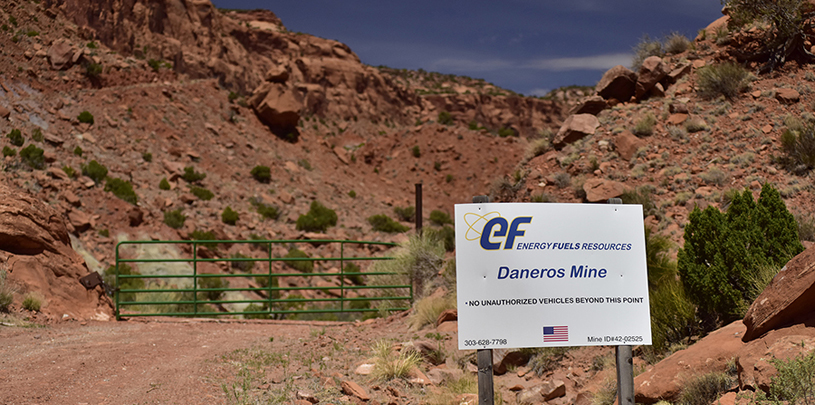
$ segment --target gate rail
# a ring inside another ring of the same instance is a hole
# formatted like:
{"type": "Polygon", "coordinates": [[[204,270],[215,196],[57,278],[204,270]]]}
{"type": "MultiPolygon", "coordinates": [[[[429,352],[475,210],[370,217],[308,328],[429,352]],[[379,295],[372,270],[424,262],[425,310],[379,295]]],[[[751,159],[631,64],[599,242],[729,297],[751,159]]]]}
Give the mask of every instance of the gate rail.
{"type": "MultiPolygon", "coordinates": [[[[117,243],[115,251],[115,272],[114,291],[115,313],[117,320],[124,317],[167,316],[195,317],[200,316],[247,315],[254,317],[270,317],[274,315],[316,313],[367,312],[380,311],[376,308],[352,307],[353,302],[392,301],[413,303],[413,283],[385,285],[354,285],[348,282],[347,276],[385,276],[403,274],[391,272],[346,272],[346,262],[392,260],[394,257],[345,257],[345,245],[375,245],[393,247],[396,243],[343,240],[308,240],[230,240],[124,241],[117,243]],[[119,248],[130,245],[185,245],[192,245],[192,258],[157,259],[121,258],[119,248]],[[340,243],[340,257],[272,257],[272,246],[282,244],[305,244],[317,245],[340,243]],[[220,244],[242,244],[263,245],[269,256],[261,258],[243,257],[212,258],[200,256],[201,248],[220,244]],[[230,274],[199,273],[198,263],[214,263],[218,262],[268,262],[268,271],[264,273],[230,274]],[[192,274],[120,274],[123,265],[129,263],[192,263],[192,274]],[[282,273],[274,273],[273,262],[331,262],[340,261],[340,273],[300,272],[293,271],[282,273]],[[126,281],[141,279],[192,279],[192,288],[154,288],[120,288],[126,281]],[[281,277],[339,277],[339,286],[279,287],[274,280],[281,277]],[[201,287],[199,281],[210,278],[231,279],[264,277],[268,277],[265,287],[201,287]],[[212,300],[200,295],[210,293],[223,293],[232,291],[253,292],[267,295],[262,299],[220,299],[212,300]],[[279,298],[283,291],[298,291],[319,290],[326,294],[339,291],[339,297],[296,298],[288,299],[279,298]],[[209,304],[220,305],[223,309],[223,304],[262,304],[262,310],[214,311],[209,304]],[[135,308],[147,306],[161,307],[176,305],[176,311],[161,309],[158,313],[121,311],[128,307],[135,308]],[[138,294],[170,293],[181,299],[172,300],[152,299],[142,300],[136,299],[138,294]],[[374,293],[392,291],[393,295],[385,293],[374,296],[347,297],[347,291],[372,291],[374,293]],[[293,309],[297,304],[326,303],[340,306],[306,309],[293,309]],[[123,300],[123,296],[131,300],[123,300]]],[[[390,311],[408,310],[409,306],[386,308],[390,311]]]]}

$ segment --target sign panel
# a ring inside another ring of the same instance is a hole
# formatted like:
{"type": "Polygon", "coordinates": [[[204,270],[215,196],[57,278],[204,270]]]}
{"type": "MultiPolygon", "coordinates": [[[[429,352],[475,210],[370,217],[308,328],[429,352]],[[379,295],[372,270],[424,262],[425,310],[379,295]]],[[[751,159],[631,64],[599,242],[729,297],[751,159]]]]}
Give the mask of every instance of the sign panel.
{"type": "Polygon", "coordinates": [[[538,203],[456,204],[455,216],[459,349],[472,349],[602,345],[628,345],[651,344],[651,333],[642,206],[636,205],[557,204],[538,203]]]}

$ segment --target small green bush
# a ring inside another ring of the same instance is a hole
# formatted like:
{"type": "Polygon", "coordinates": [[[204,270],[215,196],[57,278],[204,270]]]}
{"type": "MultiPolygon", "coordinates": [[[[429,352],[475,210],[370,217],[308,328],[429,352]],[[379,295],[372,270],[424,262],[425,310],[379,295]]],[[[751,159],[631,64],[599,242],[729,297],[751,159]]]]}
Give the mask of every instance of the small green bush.
{"type": "Polygon", "coordinates": [[[503,127],[498,130],[498,136],[502,138],[510,137],[519,135],[511,128],[507,127],[503,127]]]}
{"type": "Polygon", "coordinates": [[[161,60],[153,59],[149,59],[148,62],[149,67],[155,72],[158,72],[161,66],[162,65],[161,60]]]}
{"type": "Polygon", "coordinates": [[[164,179],[163,177],[159,184],[159,189],[164,190],[166,191],[171,189],[171,187],[166,177],[164,179]]]}
{"type": "Polygon", "coordinates": [[[271,179],[271,174],[269,166],[258,165],[253,168],[250,173],[254,179],[262,183],[269,183],[271,179]]]}
{"type": "MultiPolygon", "coordinates": [[[[118,288],[122,290],[140,290],[145,288],[145,284],[144,279],[138,278],[125,278],[119,280],[118,288]]],[[[103,279],[106,284],[112,287],[117,287],[116,280],[116,269],[115,265],[110,265],[104,272],[103,279]]],[[[119,275],[140,275],[142,274],[125,263],[121,263],[119,266],[119,275]]],[[[119,292],[119,302],[129,302],[136,301],[137,293],[133,292],[126,292],[128,293],[119,292]]]]}
{"type": "Polygon", "coordinates": [[[452,125],[454,122],[452,115],[448,112],[447,111],[443,111],[438,114],[438,123],[444,125],[452,125]]]}
{"type": "Polygon", "coordinates": [[[209,190],[205,188],[196,186],[191,186],[190,189],[191,193],[201,200],[207,201],[211,200],[214,196],[214,194],[209,190]]]}
{"type": "MultiPolygon", "coordinates": [[[[286,265],[294,269],[304,273],[311,273],[313,270],[314,264],[312,260],[297,260],[295,261],[285,261],[286,265]]],[[[284,257],[285,258],[294,259],[298,259],[309,258],[308,254],[307,254],[301,250],[292,247],[284,257]]]]}
{"type": "Polygon", "coordinates": [[[649,35],[644,35],[639,42],[634,48],[634,55],[632,61],[632,68],[635,72],[639,70],[644,60],[651,56],[663,56],[664,52],[662,43],[657,39],[651,39],[649,35]]]}
{"type": "Polygon", "coordinates": [[[728,99],[732,99],[748,89],[750,74],[746,69],[739,65],[731,62],[727,62],[721,64],[705,66],[697,71],[697,94],[701,97],[709,99],[714,99],[720,96],[723,96],[728,99]]]}
{"type": "Polygon", "coordinates": [[[105,185],[104,190],[112,192],[117,197],[134,205],[138,204],[138,196],[134,191],[130,182],[119,178],[109,178],[105,185]]]}
{"type": "Polygon", "coordinates": [[[81,123],[85,123],[93,125],[94,123],[94,117],[89,111],[85,110],[86,111],[82,111],[77,117],[77,120],[81,123]]]}
{"type": "Polygon", "coordinates": [[[280,213],[278,207],[272,205],[268,205],[261,203],[256,203],[255,206],[258,213],[265,219],[270,219],[275,220],[279,218],[280,213]]]}
{"type": "Polygon", "coordinates": [[[429,220],[434,224],[440,226],[447,224],[452,224],[454,223],[451,217],[446,212],[439,210],[432,210],[429,216],[429,220]]]}
{"type": "Polygon", "coordinates": [[[106,238],[110,236],[110,232],[109,229],[101,229],[98,231],[98,235],[106,238]]]}
{"type": "Polygon", "coordinates": [[[680,398],[680,405],[709,405],[713,403],[724,393],[730,389],[733,383],[732,378],[724,373],[718,372],[714,372],[694,377],[688,381],[683,388],[680,398]]]}
{"type": "MultiPolygon", "coordinates": [[[[223,277],[202,277],[198,279],[198,289],[223,289],[229,287],[229,281],[224,280],[223,277]]],[[[199,299],[204,298],[211,301],[217,301],[222,299],[225,295],[225,291],[219,291],[205,291],[199,294],[199,299]]]]}
{"type": "Polygon", "coordinates": [[[14,156],[15,156],[17,152],[16,149],[12,148],[8,146],[4,146],[3,149],[2,154],[3,152],[3,157],[14,156]]]}
{"type": "Polygon", "coordinates": [[[388,216],[384,214],[379,214],[368,217],[367,221],[372,225],[374,231],[377,231],[391,233],[400,233],[408,231],[410,228],[395,221],[388,216]]]}
{"type": "Polygon", "coordinates": [[[455,233],[454,229],[450,226],[445,225],[441,228],[437,229],[432,229],[426,230],[432,233],[439,241],[443,243],[446,251],[451,252],[455,251],[455,233]]]}
{"type": "Polygon", "coordinates": [[[88,164],[81,164],[81,168],[82,174],[92,179],[95,183],[99,184],[106,178],[108,173],[108,169],[103,165],[99,163],[95,160],[91,160],[88,164]]]}
{"type": "Polygon", "coordinates": [[[24,148],[20,150],[20,156],[25,163],[32,168],[37,169],[43,169],[45,165],[44,155],[44,151],[32,144],[30,144],[24,148]]]}
{"type": "Polygon", "coordinates": [[[312,201],[308,214],[300,215],[296,223],[296,229],[299,230],[309,232],[324,232],[331,226],[335,226],[338,219],[337,215],[334,210],[329,209],[317,201],[312,201]]]}
{"type": "Polygon", "coordinates": [[[206,178],[206,174],[202,173],[196,172],[192,166],[188,166],[184,168],[184,173],[181,177],[189,183],[195,183],[200,181],[206,178]]]}
{"type": "MultiPolygon", "coordinates": [[[[253,261],[233,261],[229,263],[231,268],[245,273],[249,273],[254,268],[255,262],[253,261]]],[[[229,256],[233,259],[246,259],[251,257],[238,253],[229,256]]]]}
{"type": "Polygon", "coordinates": [[[10,140],[11,144],[15,146],[20,147],[24,144],[24,138],[22,135],[21,131],[18,129],[12,129],[10,132],[6,137],[10,140]]]}
{"type": "Polygon", "coordinates": [[[72,167],[66,165],[62,167],[63,172],[65,172],[68,177],[71,178],[76,178],[78,174],[77,173],[72,167]]]}
{"type": "Polygon", "coordinates": [[[142,154],[142,157],[145,162],[152,162],[153,155],[149,152],[146,152],[142,154]]]}
{"type": "Polygon", "coordinates": [[[23,303],[22,304],[23,308],[30,311],[39,312],[41,308],[42,301],[38,294],[32,293],[27,293],[24,297],[23,303]]]}
{"type": "Polygon", "coordinates": [[[37,142],[41,142],[44,140],[44,136],[41,129],[38,127],[33,129],[32,134],[31,136],[33,140],[37,142]]]}
{"type": "Polygon", "coordinates": [[[9,309],[13,301],[13,297],[14,289],[10,286],[8,284],[6,280],[7,278],[7,274],[5,270],[0,270],[0,312],[9,312],[9,309]]]}
{"type": "Polygon", "coordinates": [[[649,112],[638,121],[632,131],[634,135],[639,137],[652,135],[655,125],[657,121],[653,113],[649,111],[649,112]]]}
{"type": "Polygon", "coordinates": [[[400,221],[409,222],[413,222],[415,219],[415,206],[402,207],[394,207],[394,212],[400,221]]]}
{"type": "MultiPolygon", "coordinates": [[[[204,231],[196,229],[189,234],[189,239],[195,241],[214,241],[219,239],[216,236],[213,231],[204,231]]],[[[197,244],[198,246],[205,247],[213,251],[217,251],[218,247],[218,242],[203,242],[197,244]]]]}
{"type": "MultiPolygon", "coordinates": [[[[254,312],[269,311],[265,303],[263,306],[253,303],[246,307],[243,311],[246,312],[254,312]]],[[[244,314],[243,317],[245,319],[269,319],[271,318],[270,314],[266,313],[257,313],[253,314],[244,314]]]]}
{"type": "Polygon", "coordinates": [[[76,157],[77,156],[81,157],[83,153],[83,151],[81,147],[78,146],[74,148],[73,153],[76,157]]]}
{"type": "Polygon", "coordinates": [[[815,399],[815,351],[810,351],[808,354],[792,357],[786,360],[776,359],[771,360],[777,371],[776,375],[772,377],[770,384],[769,398],[777,402],[772,403],[803,404],[811,404],[815,399]]]}
{"type": "Polygon", "coordinates": [[[103,71],[103,67],[100,63],[91,62],[86,64],[85,65],[85,75],[89,78],[94,79],[98,79],[101,75],[103,71]]]}
{"type": "Polygon", "coordinates": [[[239,214],[235,211],[229,206],[227,206],[222,213],[221,217],[223,223],[234,226],[239,219],[239,214]]]}
{"type": "Polygon", "coordinates": [[[350,190],[348,193],[349,197],[354,198],[356,198],[357,194],[354,190],[350,190]]]}
{"type": "Polygon", "coordinates": [[[187,217],[183,214],[181,209],[178,209],[170,211],[164,211],[164,223],[170,227],[174,229],[178,229],[182,228],[187,217]]]}
{"type": "Polygon", "coordinates": [[[421,156],[421,152],[419,147],[420,146],[416,145],[411,149],[412,156],[416,157],[414,158],[418,158],[421,156]]]}

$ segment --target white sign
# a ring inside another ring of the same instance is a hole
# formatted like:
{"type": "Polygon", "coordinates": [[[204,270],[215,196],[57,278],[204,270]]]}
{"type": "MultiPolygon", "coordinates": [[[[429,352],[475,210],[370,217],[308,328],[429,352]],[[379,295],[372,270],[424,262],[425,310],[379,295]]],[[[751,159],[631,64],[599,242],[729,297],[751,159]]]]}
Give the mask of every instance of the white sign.
{"type": "Polygon", "coordinates": [[[630,345],[651,344],[651,333],[642,206],[638,205],[562,204],[537,203],[456,204],[455,214],[458,321],[459,349],[470,349],[605,345],[630,345]]]}

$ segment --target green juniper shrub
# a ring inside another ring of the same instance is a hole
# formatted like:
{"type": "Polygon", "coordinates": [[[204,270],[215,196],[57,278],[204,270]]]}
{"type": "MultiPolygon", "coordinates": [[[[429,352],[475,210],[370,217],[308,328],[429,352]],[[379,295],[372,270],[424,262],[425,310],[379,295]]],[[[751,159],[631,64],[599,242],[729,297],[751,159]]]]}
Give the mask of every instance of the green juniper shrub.
{"type": "Polygon", "coordinates": [[[349,197],[354,198],[356,198],[357,194],[354,190],[350,190],[348,193],[349,197]]]}
{"type": "Polygon", "coordinates": [[[411,149],[412,156],[416,157],[414,158],[418,158],[421,156],[421,152],[419,147],[420,146],[416,145],[411,149]]]}
{"type": "Polygon", "coordinates": [[[118,178],[108,178],[104,188],[105,191],[110,191],[117,197],[136,206],[138,200],[138,196],[133,190],[131,182],[129,181],[118,178]]]}
{"type": "Polygon", "coordinates": [[[142,157],[145,162],[152,162],[152,157],[153,159],[152,153],[148,152],[146,152],[142,154],[142,157]]]}
{"type": "Polygon", "coordinates": [[[38,142],[42,142],[44,138],[42,131],[39,127],[32,129],[32,134],[31,136],[34,141],[38,142]]]}
{"type": "Polygon", "coordinates": [[[338,217],[335,211],[324,206],[317,201],[312,201],[309,212],[306,214],[298,216],[295,229],[308,232],[325,232],[328,228],[337,224],[338,217]]]}
{"type": "Polygon", "coordinates": [[[518,136],[518,135],[515,130],[509,127],[503,127],[498,130],[498,136],[502,138],[510,137],[514,136],[518,136]]]}
{"type": "Polygon", "coordinates": [[[750,280],[754,279],[759,268],[769,266],[783,266],[788,259],[804,250],[798,238],[797,224],[793,216],[787,209],[778,191],[769,184],[764,184],[757,203],[753,199],[750,190],[746,189],[742,194],[736,195],[724,214],[712,205],[703,211],[696,208],[690,213],[684,236],[684,247],[678,252],[678,268],[685,290],[692,301],[698,305],[700,314],[707,327],[714,327],[721,322],[729,322],[742,316],[748,304],[750,280]]]}
{"type": "Polygon", "coordinates": [[[452,115],[448,112],[447,111],[443,111],[438,114],[438,123],[444,125],[452,125],[454,122],[452,115]]]}
{"type": "Polygon", "coordinates": [[[77,117],[77,120],[81,123],[85,123],[93,125],[94,123],[94,117],[89,111],[85,110],[86,111],[82,111],[77,117]]]}
{"type": "MultiPolygon", "coordinates": [[[[293,261],[285,261],[286,265],[290,267],[303,273],[312,273],[314,265],[313,260],[295,260],[293,261]]],[[[301,250],[294,248],[289,250],[287,254],[283,256],[284,258],[295,259],[309,258],[308,254],[301,250]]]]}
{"type": "Polygon", "coordinates": [[[171,188],[171,187],[166,177],[162,178],[162,179],[159,184],[159,189],[164,190],[170,190],[171,188]]]}
{"type": "Polygon", "coordinates": [[[181,209],[178,209],[170,211],[164,211],[164,223],[170,227],[174,229],[178,229],[182,228],[187,217],[183,214],[181,209]]]}
{"type": "Polygon", "coordinates": [[[76,178],[78,174],[72,167],[66,165],[62,167],[63,172],[65,172],[68,177],[71,178],[76,178]]]}
{"type": "Polygon", "coordinates": [[[97,49],[98,47],[96,43],[92,41],[86,44],[86,47],[90,49],[97,49]]]}
{"type": "Polygon", "coordinates": [[[209,201],[214,197],[214,193],[207,189],[202,187],[194,186],[190,186],[190,192],[198,198],[205,201],[209,201]]]}
{"type": "Polygon", "coordinates": [[[76,146],[73,151],[73,155],[81,157],[82,156],[83,152],[82,148],[80,146],[76,146]]]}
{"type": "MultiPolygon", "coordinates": [[[[145,288],[145,284],[144,279],[138,278],[124,278],[119,280],[118,287],[121,290],[140,290],[145,288]]],[[[106,284],[114,288],[117,287],[116,280],[116,266],[111,264],[104,272],[103,279],[106,284]]],[[[140,275],[142,274],[125,263],[120,263],[118,275],[140,275]]],[[[133,292],[126,292],[128,293],[119,292],[119,302],[129,302],[136,301],[137,293],[133,292]]]]}
{"type": "Polygon", "coordinates": [[[99,163],[95,160],[91,160],[88,164],[81,164],[81,170],[82,174],[92,179],[95,183],[99,184],[106,178],[108,173],[108,169],[103,165],[99,163]]]}
{"type": "Polygon", "coordinates": [[[94,79],[98,79],[101,75],[103,71],[103,67],[100,63],[91,62],[85,64],[85,75],[89,78],[94,79]]]}
{"type": "Polygon", "coordinates": [[[379,214],[368,217],[367,220],[372,226],[374,231],[377,231],[391,233],[400,233],[408,231],[410,228],[395,221],[388,216],[384,214],[379,214]]]}
{"type": "Polygon", "coordinates": [[[206,178],[206,174],[195,171],[193,167],[189,166],[184,168],[184,173],[181,177],[189,183],[195,183],[200,181],[206,178]]]}
{"type": "Polygon", "coordinates": [[[265,219],[270,219],[275,220],[279,218],[280,213],[278,207],[271,205],[267,205],[263,203],[256,203],[255,206],[258,213],[265,219]]]}
{"type": "Polygon", "coordinates": [[[697,75],[697,93],[701,98],[714,99],[722,95],[728,99],[732,99],[748,89],[750,74],[745,68],[740,65],[730,62],[726,62],[719,64],[706,66],[698,70],[697,75]]]}
{"type": "Polygon", "coordinates": [[[415,219],[415,206],[402,207],[394,207],[394,212],[400,221],[409,222],[413,222],[415,219]]]}
{"type": "Polygon", "coordinates": [[[229,206],[227,206],[222,213],[221,217],[223,223],[230,225],[235,225],[239,218],[239,214],[235,211],[229,206]]]}
{"type": "MultiPolygon", "coordinates": [[[[244,308],[243,312],[257,312],[268,311],[267,307],[265,303],[263,305],[259,305],[255,303],[252,303],[245,308],[244,308]]],[[[252,314],[244,314],[243,317],[245,319],[269,319],[271,318],[270,314],[266,313],[256,313],[252,314]]]]}
{"type": "Polygon", "coordinates": [[[148,62],[148,64],[154,72],[158,72],[162,64],[160,60],[154,59],[149,59],[148,62]]]}
{"type": "Polygon", "coordinates": [[[222,299],[225,295],[225,291],[217,291],[216,289],[229,288],[229,281],[224,280],[223,277],[200,277],[198,280],[198,289],[213,289],[216,291],[204,291],[199,294],[199,299],[206,299],[212,301],[217,301],[222,299]]]}
{"type": "Polygon", "coordinates": [[[43,149],[39,148],[32,144],[30,144],[24,148],[20,150],[20,156],[25,163],[32,168],[41,170],[45,167],[44,153],[43,149]]]}
{"type": "MultiPolygon", "coordinates": [[[[203,231],[199,229],[196,229],[189,234],[189,240],[198,241],[213,241],[217,240],[217,238],[213,231],[203,231]]],[[[202,242],[197,244],[198,246],[205,247],[213,251],[218,251],[218,242],[202,242]]]]}
{"type": "Polygon", "coordinates": [[[451,217],[446,212],[439,210],[432,210],[429,216],[429,220],[434,224],[439,226],[443,226],[447,224],[452,224],[454,223],[451,217]]]}
{"type": "Polygon", "coordinates": [[[344,263],[342,270],[346,278],[355,285],[364,285],[364,277],[359,273],[362,273],[360,267],[354,263],[344,263]]]}
{"type": "Polygon", "coordinates": [[[11,144],[15,146],[20,147],[24,144],[24,138],[22,135],[21,131],[18,129],[12,129],[10,132],[6,137],[10,140],[11,144]]]}
{"type": "Polygon", "coordinates": [[[258,165],[253,168],[250,173],[254,179],[262,183],[269,183],[271,179],[271,174],[269,166],[258,165]]]}
{"type": "Polygon", "coordinates": [[[451,174],[447,174],[445,177],[445,182],[448,183],[452,182],[454,178],[455,177],[451,174]]]}
{"type": "Polygon", "coordinates": [[[3,152],[3,157],[15,156],[17,152],[16,149],[12,148],[8,146],[4,146],[3,149],[2,154],[3,152]]]}
{"type": "MultiPolygon", "coordinates": [[[[254,268],[255,262],[253,261],[248,261],[241,260],[237,261],[231,261],[230,266],[231,268],[245,273],[249,273],[254,268]]],[[[233,259],[247,259],[251,257],[244,255],[240,253],[237,253],[230,256],[233,259]]]]}

